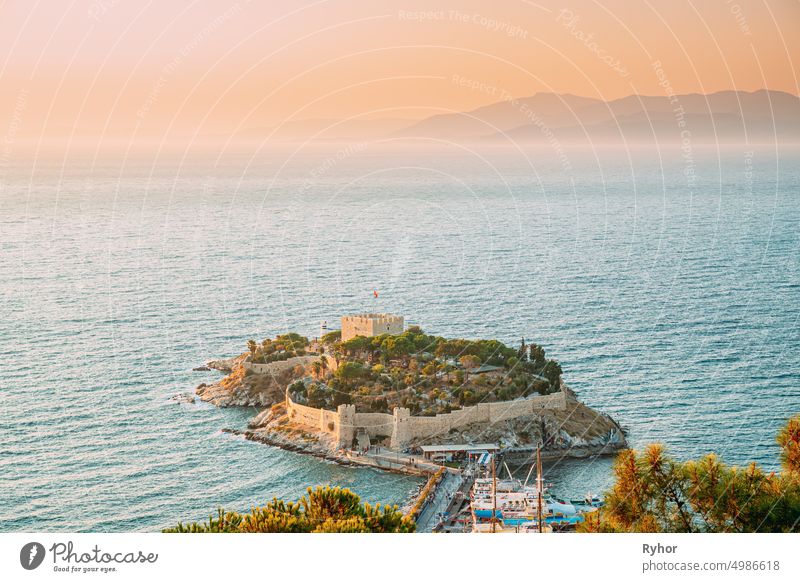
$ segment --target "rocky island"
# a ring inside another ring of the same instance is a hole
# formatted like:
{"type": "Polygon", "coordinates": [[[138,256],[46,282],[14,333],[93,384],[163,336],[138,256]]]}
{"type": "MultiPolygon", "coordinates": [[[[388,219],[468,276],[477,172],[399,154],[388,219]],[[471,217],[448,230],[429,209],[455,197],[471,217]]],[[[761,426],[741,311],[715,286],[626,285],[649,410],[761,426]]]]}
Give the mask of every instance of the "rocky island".
{"type": "MultiPolygon", "coordinates": [[[[612,453],[627,447],[623,432],[616,420],[581,403],[564,382],[560,363],[546,357],[543,347],[523,341],[514,349],[496,340],[451,339],[427,334],[418,326],[403,328],[403,317],[386,314],[365,314],[342,317],[342,329],[324,334],[312,341],[294,332],[260,342],[248,341],[248,352],[232,359],[207,362],[206,366],[228,372],[221,381],[195,389],[201,399],[219,406],[255,406],[263,409],[243,433],[245,438],[346,463],[376,464],[361,453],[377,451],[436,461],[446,461],[448,447],[463,451],[471,445],[491,443],[506,455],[526,457],[539,444],[545,457],[569,456],[578,457],[612,453]]],[[[381,468],[398,469],[378,463],[381,468]]]]}

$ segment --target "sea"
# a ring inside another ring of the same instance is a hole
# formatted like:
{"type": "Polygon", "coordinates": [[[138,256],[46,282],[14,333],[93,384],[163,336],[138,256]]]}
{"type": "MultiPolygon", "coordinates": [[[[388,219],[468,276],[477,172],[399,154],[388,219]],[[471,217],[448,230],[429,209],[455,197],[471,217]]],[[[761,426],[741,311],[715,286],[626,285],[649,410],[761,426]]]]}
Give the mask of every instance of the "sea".
{"type": "MultiPolygon", "coordinates": [[[[387,310],[436,335],[536,342],[563,365],[565,380],[584,402],[619,419],[633,448],[660,441],[680,460],[713,452],[732,465],[755,461],[768,470],[779,469],[775,432],[800,406],[800,155],[797,149],[764,145],[565,148],[559,144],[525,147],[368,143],[274,144],[235,148],[70,151],[62,155],[4,153],[0,171],[0,531],[92,532],[157,531],[183,521],[204,520],[219,507],[244,512],[275,497],[295,500],[311,485],[347,486],[367,501],[402,505],[420,484],[419,479],[338,465],[245,440],[222,429],[243,429],[257,410],[175,402],[173,397],[220,378],[220,373],[192,371],[208,360],[243,353],[247,341],[290,331],[317,337],[322,322],[335,329],[342,314],[387,310]]],[[[555,493],[568,497],[607,490],[613,479],[611,458],[549,462],[544,472],[555,493]]]]}

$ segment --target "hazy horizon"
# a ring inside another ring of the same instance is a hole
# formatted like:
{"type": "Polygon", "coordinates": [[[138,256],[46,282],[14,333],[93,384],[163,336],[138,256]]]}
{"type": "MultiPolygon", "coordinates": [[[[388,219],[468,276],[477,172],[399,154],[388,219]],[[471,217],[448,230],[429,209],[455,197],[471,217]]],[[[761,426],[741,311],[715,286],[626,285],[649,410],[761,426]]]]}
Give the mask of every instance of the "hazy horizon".
{"type": "MultiPolygon", "coordinates": [[[[402,2],[316,1],[290,7],[215,0],[202,0],[187,6],[176,2],[141,5],[110,0],[89,0],[66,6],[32,6],[18,1],[4,2],[0,24],[0,45],[5,56],[0,67],[0,136],[5,136],[5,158],[31,144],[60,141],[62,146],[97,145],[120,139],[135,148],[201,140],[221,141],[252,132],[277,127],[312,126],[320,121],[358,120],[370,137],[391,134],[410,122],[449,112],[466,112],[504,100],[553,93],[611,102],[629,96],[709,95],[722,91],[779,91],[797,96],[800,92],[794,65],[800,52],[800,39],[791,34],[791,25],[800,19],[800,4],[791,1],[702,3],[677,2],[664,6],[608,1],[573,0],[566,4],[501,1],[491,4],[447,0],[425,6],[402,2]]],[[[362,130],[348,130],[357,138],[362,130]]]]}

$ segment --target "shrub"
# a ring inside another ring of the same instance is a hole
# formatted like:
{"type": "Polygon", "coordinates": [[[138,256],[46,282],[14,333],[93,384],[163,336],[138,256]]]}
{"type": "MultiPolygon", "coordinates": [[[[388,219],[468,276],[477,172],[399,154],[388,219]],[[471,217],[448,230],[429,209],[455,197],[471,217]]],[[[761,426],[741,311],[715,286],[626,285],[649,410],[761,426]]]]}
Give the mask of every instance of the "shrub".
{"type": "Polygon", "coordinates": [[[797,532],[800,527],[800,475],[786,459],[797,446],[800,435],[800,414],[791,419],[778,435],[777,440],[781,448],[784,472],[766,474],[753,462],[744,469],[725,465],[712,453],[698,460],[682,462],[669,457],[661,445],[651,444],[642,452],[624,450],[617,457],[614,467],[616,482],[606,494],[604,507],[589,516],[580,531],[600,532],[797,532]]]}
{"type": "Polygon", "coordinates": [[[318,487],[314,489],[308,487],[307,494],[294,503],[275,499],[265,506],[253,508],[248,514],[218,510],[216,519],[212,516],[205,522],[184,524],[180,523],[175,527],[164,529],[164,533],[335,533],[376,532],[407,533],[415,531],[416,526],[413,519],[403,516],[396,506],[362,504],[359,496],[349,490],[336,487],[318,487]]]}

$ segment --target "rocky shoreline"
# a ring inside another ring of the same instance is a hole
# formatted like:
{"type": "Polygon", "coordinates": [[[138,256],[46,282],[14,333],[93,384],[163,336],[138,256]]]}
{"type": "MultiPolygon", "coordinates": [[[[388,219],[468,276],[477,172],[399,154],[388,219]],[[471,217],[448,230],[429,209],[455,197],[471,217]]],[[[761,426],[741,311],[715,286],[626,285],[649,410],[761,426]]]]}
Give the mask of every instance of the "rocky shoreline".
{"type": "Polygon", "coordinates": [[[215,370],[226,373],[232,372],[235,367],[243,362],[247,354],[242,354],[238,356],[230,358],[210,360],[205,363],[204,367],[211,370],[215,370]]]}
{"type": "Polygon", "coordinates": [[[284,361],[274,362],[269,373],[252,373],[243,366],[247,353],[234,358],[219,360],[210,360],[205,366],[228,374],[217,382],[209,384],[202,383],[196,387],[195,392],[202,400],[220,407],[234,406],[267,407],[284,399],[286,386],[295,380],[308,374],[310,366],[319,359],[318,355],[301,356],[284,361]]]}
{"type": "Polygon", "coordinates": [[[226,428],[221,431],[227,434],[231,434],[241,436],[250,441],[256,442],[300,454],[312,456],[343,465],[352,465],[353,463],[340,455],[333,454],[326,449],[318,448],[300,443],[289,439],[282,439],[275,435],[270,435],[269,433],[253,431],[249,429],[245,430],[239,430],[226,428]]]}

